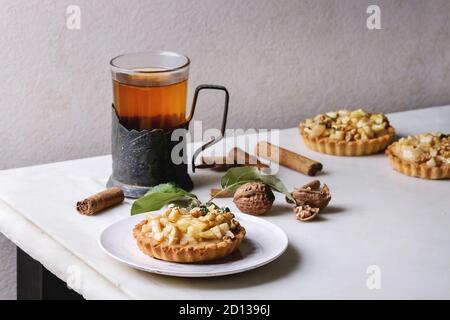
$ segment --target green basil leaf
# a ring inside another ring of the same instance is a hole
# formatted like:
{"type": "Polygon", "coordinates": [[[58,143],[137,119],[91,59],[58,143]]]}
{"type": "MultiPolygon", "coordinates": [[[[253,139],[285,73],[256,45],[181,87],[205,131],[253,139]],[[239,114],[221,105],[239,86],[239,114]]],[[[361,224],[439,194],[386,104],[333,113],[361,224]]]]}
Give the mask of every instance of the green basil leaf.
{"type": "Polygon", "coordinates": [[[197,198],[184,196],[185,197],[183,197],[172,202],[176,207],[184,208],[188,208],[193,209],[191,208],[197,207],[201,205],[201,203],[197,198]]]}
{"type": "Polygon", "coordinates": [[[143,197],[135,201],[134,202],[131,209],[131,215],[133,215],[152,211],[161,209],[165,205],[176,200],[183,198],[185,196],[182,192],[176,193],[172,193],[154,192],[143,197]]]}
{"type": "Polygon", "coordinates": [[[256,167],[239,167],[235,168],[232,168],[228,170],[221,180],[221,185],[224,190],[232,192],[236,191],[241,185],[247,183],[247,182],[258,181],[262,182],[268,185],[273,190],[285,194],[288,199],[293,200],[292,196],[280,179],[273,175],[269,175],[261,173],[256,167]]]}
{"type": "Polygon", "coordinates": [[[261,174],[256,167],[249,167],[243,166],[245,167],[238,167],[229,169],[221,179],[221,185],[223,189],[241,182],[245,183],[251,181],[261,180],[261,174]]]}
{"type": "Polygon", "coordinates": [[[158,192],[163,193],[182,193],[187,194],[189,193],[181,188],[177,187],[174,183],[170,182],[168,183],[163,183],[149,188],[149,189],[145,195],[146,195],[158,192]]]}
{"type": "Polygon", "coordinates": [[[261,181],[267,185],[271,187],[271,189],[278,192],[283,194],[290,200],[294,202],[296,202],[295,201],[291,194],[287,189],[285,185],[282,183],[280,179],[273,175],[262,175],[261,177],[261,181]]]}
{"type": "Polygon", "coordinates": [[[164,183],[150,188],[148,192],[141,198],[135,201],[132,206],[131,211],[131,215],[157,210],[161,209],[164,205],[171,203],[176,203],[177,206],[182,207],[194,207],[200,204],[199,200],[197,198],[194,194],[188,192],[177,186],[173,183],[164,183]]]}

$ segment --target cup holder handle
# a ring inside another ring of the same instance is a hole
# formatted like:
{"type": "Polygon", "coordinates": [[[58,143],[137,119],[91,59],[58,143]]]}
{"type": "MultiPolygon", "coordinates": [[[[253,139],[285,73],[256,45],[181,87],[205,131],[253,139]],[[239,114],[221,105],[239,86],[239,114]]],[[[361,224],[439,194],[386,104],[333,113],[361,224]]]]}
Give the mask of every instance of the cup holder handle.
{"type": "Polygon", "coordinates": [[[225,135],[228,111],[229,99],[229,93],[225,86],[215,85],[203,84],[196,87],[194,95],[192,106],[189,116],[187,120],[188,124],[192,120],[200,91],[205,90],[219,90],[225,92],[224,106],[222,122],[221,127],[221,134],[219,137],[215,137],[203,145],[195,151],[192,157],[192,171],[195,172],[196,167],[195,163],[197,156],[207,148],[213,145],[222,139],[225,135]]]}

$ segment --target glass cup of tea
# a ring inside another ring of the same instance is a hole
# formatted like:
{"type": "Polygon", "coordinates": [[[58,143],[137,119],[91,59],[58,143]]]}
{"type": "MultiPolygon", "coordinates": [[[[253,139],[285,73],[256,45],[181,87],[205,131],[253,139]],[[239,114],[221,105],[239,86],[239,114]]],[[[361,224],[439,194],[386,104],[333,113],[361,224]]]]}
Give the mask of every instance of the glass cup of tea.
{"type": "Polygon", "coordinates": [[[206,148],[219,140],[224,134],[226,124],[229,96],[227,89],[223,86],[211,85],[201,85],[196,88],[190,113],[186,114],[187,94],[190,60],[187,56],[172,52],[160,51],[119,55],[110,61],[113,87],[112,138],[112,151],[113,171],[107,185],[121,187],[127,197],[140,197],[152,186],[166,182],[173,182],[187,190],[193,189],[192,182],[187,172],[188,168],[186,161],[180,164],[171,158],[172,148],[181,141],[173,141],[172,136],[173,131],[177,129],[188,129],[189,123],[193,117],[198,96],[200,91],[205,89],[220,90],[225,93],[225,101],[221,132],[222,136],[211,140],[195,152],[192,162],[195,171],[195,157],[206,148]]]}

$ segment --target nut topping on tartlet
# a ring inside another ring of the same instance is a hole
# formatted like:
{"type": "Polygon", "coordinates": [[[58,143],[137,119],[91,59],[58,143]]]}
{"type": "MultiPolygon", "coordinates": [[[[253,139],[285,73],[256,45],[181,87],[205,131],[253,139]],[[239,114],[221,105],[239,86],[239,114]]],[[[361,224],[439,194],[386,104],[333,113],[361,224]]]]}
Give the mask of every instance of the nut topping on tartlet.
{"type": "Polygon", "coordinates": [[[302,123],[305,133],[312,137],[322,137],[337,140],[351,141],[360,140],[367,140],[384,135],[385,135],[389,126],[389,122],[383,113],[367,113],[361,109],[353,111],[345,110],[340,110],[336,112],[329,112],[325,114],[320,114],[311,119],[307,119],[302,123]]]}
{"type": "Polygon", "coordinates": [[[220,258],[234,251],[240,244],[245,235],[245,229],[234,219],[234,215],[227,209],[222,209],[212,204],[211,205],[198,207],[189,210],[184,208],[174,207],[170,207],[165,210],[159,215],[149,215],[146,220],[137,225],[133,231],[134,236],[137,240],[139,248],[146,254],[156,258],[168,261],[181,262],[185,263],[205,261],[220,258]]]}
{"type": "Polygon", "coordinates": [[[391,149],[394,155],[404,160],[419,163],[424,163],[430,167],[438,167],[444,165],[450,165],[450,139],[449,135],[445,135],[438,133],[434,135],[429,133],[425,133],[414,136],[409,136],[405,138],[402,138],[398,141],[392,144],[391,149]]]}
{"type": "Polygon", "coordinates": [[[383,150],[392,139],[394,137],[395,131],[390,125],[388,120],[383,113],[368,113],[361,109],[352,111],[348,110],[341,110],[324,114],[320,114],[311,119],[307,119],[299,125],[301,135],[304,139],[307,146],[316,151],[329,154],[347,156],[355,156],[372,154],[383,150]]]}
{"type": "Polygon", "coordinates": [[[203,211],[203,208],[198,207],[188,210],[189,209],[175,207],[166,209],[160,216],[149,215],[147,218],[147,223],[142,226],[141,231],[146,237],[152,238],[157,242],[166,242],[171,245],[178,244],[182,245],[191,244],[196,244],[203,241],[216,240],[223,240],[227,238],[233,239],[235,237],[233,230],[239,227],[239,224],[234,218],[233,214],[218,208],[213,205],[209,205],[207,213],[203,211]]]}
{"type": "Polygon", "coordinates": [[[450,178],[450,135],[439,133],[434,134],[428,133],[424,133],[413,136],[408,136],[397,141],[388,147],[386,153],[393,167],[397,170],[407,175],[430,179],[441,179],[450,178]]]}

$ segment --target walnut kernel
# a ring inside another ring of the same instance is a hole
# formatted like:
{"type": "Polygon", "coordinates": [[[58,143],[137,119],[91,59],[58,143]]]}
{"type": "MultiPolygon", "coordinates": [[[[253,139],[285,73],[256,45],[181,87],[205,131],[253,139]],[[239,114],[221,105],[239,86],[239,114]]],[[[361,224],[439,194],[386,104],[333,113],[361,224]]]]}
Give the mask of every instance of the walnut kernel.
{"type": "Polygon", "coordinates": [[[313,219],[317,217],[320,210],[319,208],[314,208],[308,205],[303,205],[305,206],[298,206],[294,208],[294,213],[295,213],[298,220],[303,221],[308,221],[313,219]]]}

